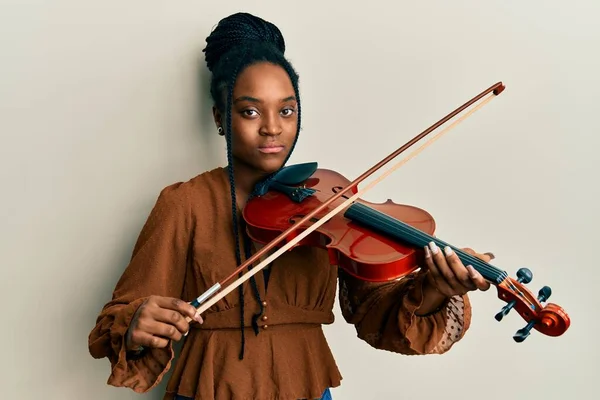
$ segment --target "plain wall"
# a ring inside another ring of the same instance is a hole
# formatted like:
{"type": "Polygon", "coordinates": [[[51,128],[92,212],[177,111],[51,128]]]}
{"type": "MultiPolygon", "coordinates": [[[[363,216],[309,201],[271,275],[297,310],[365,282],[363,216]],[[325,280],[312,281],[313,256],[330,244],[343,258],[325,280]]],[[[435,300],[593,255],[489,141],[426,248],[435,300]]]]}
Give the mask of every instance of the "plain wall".
{"type": "Polygon", "coordinates": [[[573,320],[570,330],[558,339],[534,332],[524,343],[516,344],[511,336],[526,323],[514,311],[501,324],[492,317],[504,304],[494,290],[472,294],[474,319],[466,337],[444,356],[409,357],[375,350],[355,337],[354,328],[343,321],[336,306],[337,321],[325,330],[345,380],[334,392],[334,399],[596,399],[599,368],[597,287],[600,276],[596,249],[600,199],[598,181],[600,37],[599,1],[365,1],[151,1],[2,0],[0,14],[0,175],[2,179],[0,241],[2,321],[1,399],[161,399],[164,384],[146,396],[107,386],[109,361],[92,359],[87,350],[87,337],[128,260],[135,240],[161,188],[171,183],[185,180],[225,162],[225,146],[212,121],[206,69],[202,51],[207,36],[220,19],[236,11],[249,11],[276,23],[285,35],[288,56],[301,75],[303,132],[291,162],[318,161],[321,167],[335,169],[352,179],[467,100],[498,81],[504,82],[507,90],[369,192],[365,199],[411,204],[429,211],[438,223],[437,236],[453,244],[496,253],[494,264],[513,275],[524,265],[533,271],[532,293],[547,284],[554,290],[550,301],[563,306],[573,320]]]}

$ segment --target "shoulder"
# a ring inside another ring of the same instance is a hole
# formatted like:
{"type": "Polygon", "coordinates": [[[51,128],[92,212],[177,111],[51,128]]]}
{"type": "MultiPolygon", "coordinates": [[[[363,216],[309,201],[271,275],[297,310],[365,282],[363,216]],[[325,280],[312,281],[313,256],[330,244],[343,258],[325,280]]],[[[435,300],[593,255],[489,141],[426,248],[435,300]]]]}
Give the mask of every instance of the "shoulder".
{"type": "Polygon", "coordinates": [[[223,168],[219,167],[202,173],[186,181],[180,181],[169,184],[161,189],[157,198],[155,207],[165,209],[177,210],[191,212],[199,205],[207,205],[213,198],[221,193],[226,193],[225,180],[225,175],[223,172],[223,168]]]}

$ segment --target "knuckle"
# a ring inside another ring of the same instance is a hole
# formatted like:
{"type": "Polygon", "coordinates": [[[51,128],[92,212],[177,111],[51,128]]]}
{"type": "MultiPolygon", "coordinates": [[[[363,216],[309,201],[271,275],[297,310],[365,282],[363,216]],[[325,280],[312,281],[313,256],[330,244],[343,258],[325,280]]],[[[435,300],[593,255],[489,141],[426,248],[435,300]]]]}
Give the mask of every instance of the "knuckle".
{"type": "Polygon", "coordinates": [[[175,326],[171,325],[167,328],[167,336],[173,337],[178,331],[175,326]]]}
{"type": "Polygon", "coordinates": [[[160,347],[160,339],[155,336],[153,336],[150,341],[150,345],[155,348],[160,347]]]}
{"type": "Polygon", "coordinates": [[[178,322],[181,318],[181,314],[179,312],[175,311],[174,310],[171,314],[171,320],[174,322],[178,322]]]}

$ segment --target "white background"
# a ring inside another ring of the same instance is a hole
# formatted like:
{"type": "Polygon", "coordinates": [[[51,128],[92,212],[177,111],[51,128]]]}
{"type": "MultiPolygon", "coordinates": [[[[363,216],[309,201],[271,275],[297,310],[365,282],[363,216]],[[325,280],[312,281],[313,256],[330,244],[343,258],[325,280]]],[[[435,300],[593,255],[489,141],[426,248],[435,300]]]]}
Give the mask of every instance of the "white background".
{"type": "MultiPolygon", "coordinates": [[[[434,215],[441,240],[497,254],[494,264],[514,275],[519,266],[533,269],[532,292],[547,284],[554,290],[550,300],[564,307],[573,320],[566,335],[554,339],[535,332],[523,344],[514,343],[511,336],[526,323],[514,312],[500,324],[492,317],[503,305],[494,291],[473,294],[473,324],[464,340],[443,356],[409,357],[373,350],[355,337],[354,329],[339,318],[325,329],[345,380],[334,392],[334,399],[593,399],[599,373],[597,284],[600,277],[596,246],[599,207],[598,181],[600,34],[598,1],[357,1],[259,2],[226,1],[0,0],[0,178],[0,245],[2,324],[1,399],[139,399],[132,391],[108,387],[109,361],[90,358],[86,339],[128,259],[135,239],[161,188],[224,163],[225,146],[211,119],[207,72],[201,51],[213,26],[222,18],[236,11],[249,11],[278,24],[285,36],[288,56],[300,73],[304,130],[291,162],[316,161],[353,179],[402,144],[490,85],[503,80],[506,91],[371,191],[366,198],[373,201],[393,200],[422,207],[434,215]]],[[[142,398],[161,399],[163,385],[142,398]]]]}

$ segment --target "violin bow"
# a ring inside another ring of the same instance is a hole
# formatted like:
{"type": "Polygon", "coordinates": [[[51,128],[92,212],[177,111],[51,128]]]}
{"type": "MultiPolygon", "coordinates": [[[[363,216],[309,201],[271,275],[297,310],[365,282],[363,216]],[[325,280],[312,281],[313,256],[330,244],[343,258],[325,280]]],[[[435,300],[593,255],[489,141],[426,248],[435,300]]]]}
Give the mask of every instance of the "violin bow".
{"type": "MultiPolygon", "coordinates": [[[[196,315],[202,314],[217,302],[294,246],[304,238],[356,200],[386,177],[413,158],[436,140],[459,124],[498,95],[504,91],[505,87],[502,82],[498,82],[477,95],[447,115],[413,138],[369,169],[349,184],[295,223],[245,261],[227,277],[212,286],[206,291],[190,303],[196,308],[196,315]],[[323,217],[319,219],[303,231],[236,280],[223,289],[222,288],[237,275],[262,257],[288,237],[293,232],[350,190],[355,188],[368,177],[429,134],[480,100],[487,96],[481,103],[474,107],[450,125],[433,137],[368,185],[361,189],[323,217]]],[[[187,317],[186,321],[191,322],[191,318],[187,317]]]]}

